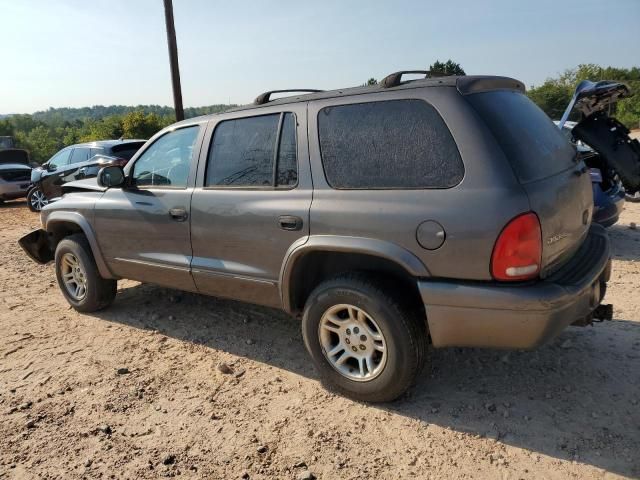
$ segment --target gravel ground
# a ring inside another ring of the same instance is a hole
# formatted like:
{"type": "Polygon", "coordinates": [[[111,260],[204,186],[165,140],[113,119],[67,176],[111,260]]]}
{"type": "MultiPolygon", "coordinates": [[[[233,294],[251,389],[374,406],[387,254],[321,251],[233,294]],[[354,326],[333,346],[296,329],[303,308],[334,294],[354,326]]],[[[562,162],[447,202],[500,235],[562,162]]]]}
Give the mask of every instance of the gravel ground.
{"type": "Polygon", "coordinates": [[[39,224],[38,216],[29,212],[23,202],[12,202],[0,208],[0,478],[148,478],[180,476],[184,478],[319,478],[323,479],[400,478],[608,479],[640,477],[640,230],[630,229],[630,221],[640,222],[640,205],[628,205],[619,224],[610,229],[615,251],[614,271],[607,299],[614,304],[614,321],[586,328],[571,327],[551,344],[532,352],[503,352],[474,349],[437,350],[430,355],[431,366],[405,398],[388,405],[364,405],[328,392],[320,384],[303,347],[298,322],[275,310],[123,281],[114,306],[101,313],[83,316],[68,307],[56,285],[52,266],[39,266],[26,259],[15,240],[39,224]]]}

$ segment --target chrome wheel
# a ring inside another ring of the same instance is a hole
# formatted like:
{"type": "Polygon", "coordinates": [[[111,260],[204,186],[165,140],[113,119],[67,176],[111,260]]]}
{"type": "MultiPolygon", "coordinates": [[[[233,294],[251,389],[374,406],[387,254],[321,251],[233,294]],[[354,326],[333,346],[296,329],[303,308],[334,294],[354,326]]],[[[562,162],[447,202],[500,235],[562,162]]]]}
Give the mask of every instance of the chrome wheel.
{"type": "Polygon", "coordinates": [[[76,301],[81,301],[86,296],[87,290],[87,278],[86,273],[82,265],[79,261],[76,256],[70,253],[66,253],[62,256],[60,265],[61,271],[61,276],[68,294],[76,301]]]}
{"type": "Polygon", "coordinates": [[[32,206],[35,210],[39,211],[48,204],[48,200],[39,188],[32,193],[30,201],[32,206]]]}
{"type": "Polygon", "coordinates": [[[363,310],[355,306],[347,304],[339,304],[331,307],[322,315],[318,329],[318,334],[323,354],[333,368],[348,379],[356,381],[368,381],[377,377],[384,369],[387,358],[387,348],[385,339],[380,329],[372,317],[363,310]]]}

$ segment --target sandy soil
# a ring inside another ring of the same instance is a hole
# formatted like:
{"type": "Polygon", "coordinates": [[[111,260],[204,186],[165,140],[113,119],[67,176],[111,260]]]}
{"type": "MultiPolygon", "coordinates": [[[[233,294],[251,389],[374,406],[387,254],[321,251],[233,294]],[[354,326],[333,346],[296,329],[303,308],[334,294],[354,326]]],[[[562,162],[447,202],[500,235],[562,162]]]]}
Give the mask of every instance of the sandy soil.
{"type": "Polygon", "coordinates": [[[68,307],[55,285],[53,267],[33,264],[20,250],[15,240],[39,224],[38,216],[29,212],[23,202],[0,206],[0,478],[147,478],[179,476],[186,478],[385,478],[600,479],[640,477],[640,230],[630,229],[630,221],[640,222],[640,205],[629,205],[619,224],[610,229],[615,251],[614,272],[607,299],[615,305],[615,321],[586,328],[571,327],[551,344],[533,352],[503,352],[468,349],[443,349],[430,354],[431,367],[406,397],[389,405],[367,406],[330,393],[321,386],[303,348],[298,322],[279,312],[255,306],[172,291],[150,285],[122,281],[115,305],[100,314],[82,316],[68,307]],[[234,373],[222,374],[216,366],[224,361],[234,373]]]}

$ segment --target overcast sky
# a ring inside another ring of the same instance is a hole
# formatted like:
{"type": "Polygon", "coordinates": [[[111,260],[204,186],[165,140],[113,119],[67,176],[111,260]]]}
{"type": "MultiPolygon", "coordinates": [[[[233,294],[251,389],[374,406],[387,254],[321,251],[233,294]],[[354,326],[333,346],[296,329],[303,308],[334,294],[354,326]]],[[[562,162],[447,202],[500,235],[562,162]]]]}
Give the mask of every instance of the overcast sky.
{"type": "MultiPolygon", "coordinates": [[[[263,90],[286,88],[313,88],[328,89],[361,84],[371,76],[379,78],[399,69],[424,69],[435,60],[453,58],[470,74],[496,74],[516,77],[529,86],[583,62],[622,67],[640,66],[640,0],[460,0],[450,1],[328,0],[316,1],[174,0],[175,17],[185,106],[198,106],[219,103],[247,103],[263,90]]],[[[29,113],[51,107],[123,104],[172,104],[171,88],[162,0],[0,0],[0,113],[29,113]]]]}

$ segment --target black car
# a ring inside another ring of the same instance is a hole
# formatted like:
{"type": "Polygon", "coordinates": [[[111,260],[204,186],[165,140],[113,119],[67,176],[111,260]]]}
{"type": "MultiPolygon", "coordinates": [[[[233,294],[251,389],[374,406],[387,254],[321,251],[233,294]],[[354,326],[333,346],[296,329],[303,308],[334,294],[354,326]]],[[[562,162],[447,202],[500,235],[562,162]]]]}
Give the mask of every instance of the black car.
{"type": "Polygon", "coordinates": [[[62,187],[65,183],[86,178],[95,177],[100,169],[105,166],[114,165],[124,166],[145,142],[145,140],[105,140],[73,145],[62,149],[40,167],[32,170],[31,177],[32,187],[28,193],[27,197],[29,208],[33,211],[39,211],[51,200],[62,195],[62,187]]]}

